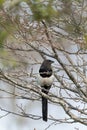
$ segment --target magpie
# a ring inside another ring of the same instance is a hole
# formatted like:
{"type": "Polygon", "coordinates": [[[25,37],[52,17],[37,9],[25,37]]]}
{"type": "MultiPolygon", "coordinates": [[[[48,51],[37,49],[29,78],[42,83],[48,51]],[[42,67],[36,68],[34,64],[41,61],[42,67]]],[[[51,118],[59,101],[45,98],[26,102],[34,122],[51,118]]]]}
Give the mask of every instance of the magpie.
{"type": "MultiPolygon", "coordinates": [[[[39,71],[38,82],[41,87],[43,93],[48,94],[49,90],[50,89],[54,79],[53,72],[51,66],[51,64],[54,62],[51,60],[44,60],[40,67],[39,71]]],[[[44,121],[47,121],[48,105],[48,102],[46,97],[42,96],[42,117],[44,121]]]]}

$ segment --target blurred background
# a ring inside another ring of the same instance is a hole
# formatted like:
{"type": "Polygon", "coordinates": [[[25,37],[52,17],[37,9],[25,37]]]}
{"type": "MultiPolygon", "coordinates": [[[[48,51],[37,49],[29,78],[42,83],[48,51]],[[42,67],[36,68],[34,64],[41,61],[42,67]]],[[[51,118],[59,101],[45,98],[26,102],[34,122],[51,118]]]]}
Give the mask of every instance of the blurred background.
{"type": "Polygon", "coordinates": [[[1,130],[54,130],[62,129],[69,130],[86,130],[87,128],[87,94],[86,95],[87,89],[87,41],[87,1],[85,0],[37,0],[0,0],[0,126],[1,130]],[[47,123],[42,120],[41,89],[37,82],[37,77],[40,65],[45,58],[54,60],[53,66],[52,66],[55,78],[54,82],[50,90],[49,94],[48,117],[47,123]]]}

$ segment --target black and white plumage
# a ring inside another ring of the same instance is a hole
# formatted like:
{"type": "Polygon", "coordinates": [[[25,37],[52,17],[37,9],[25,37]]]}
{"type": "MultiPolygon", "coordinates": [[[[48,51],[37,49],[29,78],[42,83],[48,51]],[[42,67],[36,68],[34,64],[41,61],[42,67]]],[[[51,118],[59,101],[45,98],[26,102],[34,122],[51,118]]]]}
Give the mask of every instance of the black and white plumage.
{"type": "MultiPolygon", "coordinates": [[[[45,92],[43,93],[48,94],[50,88],[53,82],[54,78],[51,66],[51,64],[54,62],[50,60],[44,60],[39,70],[38,82],[39,84],[42,88],[42,92],[45,92]]],[[[47,121],[47,117],[48,107],[48,103],[47,98],[42,96],[42,112],[43,120],[46,121],[47,121]]]]}

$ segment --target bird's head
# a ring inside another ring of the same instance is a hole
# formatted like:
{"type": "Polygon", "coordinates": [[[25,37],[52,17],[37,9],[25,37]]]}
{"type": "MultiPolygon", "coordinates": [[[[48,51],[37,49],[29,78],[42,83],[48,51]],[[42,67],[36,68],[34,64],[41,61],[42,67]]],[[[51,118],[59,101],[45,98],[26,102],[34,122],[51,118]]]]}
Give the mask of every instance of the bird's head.
{"type": "Polygon", "coordinates": [[[45,60],[44,62],[49,63],[47,64],[51,64],[55,62],[51,60],[45,60]]]}
{"type": "Polygon", "coordinates": [[[54,62],[51,60],[46,59],[46,61],[45,59],[41,65],[40,70],[41,71],[47,71],[51,70],[51,64],[54,62]]]}

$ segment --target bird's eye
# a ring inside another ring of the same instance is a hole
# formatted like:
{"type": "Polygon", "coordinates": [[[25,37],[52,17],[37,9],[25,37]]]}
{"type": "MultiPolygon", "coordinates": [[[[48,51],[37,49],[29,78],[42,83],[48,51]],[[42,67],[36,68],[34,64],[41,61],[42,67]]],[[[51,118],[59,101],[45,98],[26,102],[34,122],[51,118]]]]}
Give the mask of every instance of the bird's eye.
{"type": "Polygon", "coordinates": [[[53,63],[55,61],[49,60],[47,60],[51,63],[53,63]]]}

